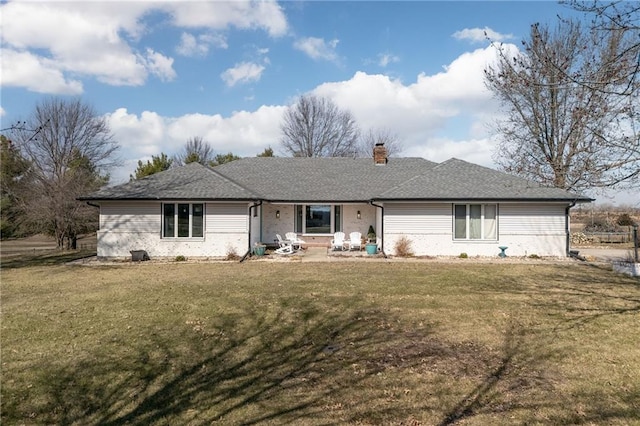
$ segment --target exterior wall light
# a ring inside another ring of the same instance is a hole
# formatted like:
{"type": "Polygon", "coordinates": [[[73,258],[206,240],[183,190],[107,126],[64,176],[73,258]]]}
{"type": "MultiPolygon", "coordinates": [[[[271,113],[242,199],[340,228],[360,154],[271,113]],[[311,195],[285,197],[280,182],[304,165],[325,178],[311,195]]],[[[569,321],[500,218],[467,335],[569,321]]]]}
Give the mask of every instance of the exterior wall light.
{"type": "Polygon", "coordinates": [[[278,209],[276,212],[276,218],[279,219],[280,217],[280,212],[278,209]]]}
{"type": "Polygon", "coordinates": [[[361,219],[361,212],[359,209],[357,212],[357,219],[361,219]]]}

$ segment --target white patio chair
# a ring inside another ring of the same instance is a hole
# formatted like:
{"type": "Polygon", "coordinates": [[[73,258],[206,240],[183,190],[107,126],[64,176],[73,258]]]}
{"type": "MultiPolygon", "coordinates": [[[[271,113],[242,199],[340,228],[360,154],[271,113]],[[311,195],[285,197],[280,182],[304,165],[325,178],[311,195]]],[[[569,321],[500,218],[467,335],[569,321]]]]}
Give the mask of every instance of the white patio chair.
{"type": "Polygon", "coordinates": [[[343,232],[335,232],[334,235],[333,239],[331,241],[331,249],[334,250],[341,249],[339,250],[344,250],[346,249],[345,244],[345,233],[343,232]]]}
{"type": "Polygon", "coordinates": [[[349,246],[351,250],[355,249],[360,250],[362,249],[361,242],[362,234],[359,232],[355,231],[350,233],[349,246]]]}
{"type": "Polygon", "coordinates": [[[276,234],[277,242],[279,246],[280,247],[273,252],[276,254],[285,254],[283,255],[295,253],[294,252],[294,250],[292,242],[287,240],[283,239],[280,234],[276,234]]]}
{"type": "Polygon", "coordinates": [[[304,245],[305,241],[299,238],[295,232],[287,232],[285,235],[286,240],[292,243],[293,248],[297,250],[301,250],[302,249],[302,245],[303,243],[304,245]]]}

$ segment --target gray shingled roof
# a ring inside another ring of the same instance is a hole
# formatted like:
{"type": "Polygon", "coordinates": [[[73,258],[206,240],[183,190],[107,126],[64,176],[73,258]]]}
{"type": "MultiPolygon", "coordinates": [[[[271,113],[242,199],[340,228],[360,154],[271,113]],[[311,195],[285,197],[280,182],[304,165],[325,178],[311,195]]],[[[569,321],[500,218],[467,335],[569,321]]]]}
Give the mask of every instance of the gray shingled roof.
{"type": "Polygon", "coordinates": [[[247,200],[263,198],[250,190],[234,182],[228,178],[209,168],[196,163],[191,163],[183,167],[174,168],[117,186],[105,188],[80,199],[85,200],[112,200],[137,199],[141,200],[158,199],[166,199],[185,200],[189,199],[204,200],[218,199],[223,200],[247,200]]]}
{"type": "Polygon", "coordinates": [[[451,159],[439,164],[420,158],[391,158],[386,165],[375,165],[372,159],[328,158],[253,157],[241,159],[212,168],[193,163],[186,166],[172,169],[121,185],[105,189],[81,198],[85,200],[130,199],[264,200],[275,202],[309,203],[314,202],[367,202],[371,200],[542,200],[591,201],[587,198],[560,189],[544,187],[535,183],[481,166],[456,159],[451,159]]]}
{"type": "Polygon", "coordinates": [[[558,188],[546,187],[536,183],[482,166],[457,159],[452,158],[399,185],[380,193],[379,200],[514,200],[565,200],[590,201],[590,198],[581,196],[558,188]]]}
{"type": "Polygon", "coordinates": [[[238,160],[215,167],[214,170],[263,195],[270,201],[313,202],[329,202],[368,201],[385,190],[392,188],[433,167],[438,164],[421,158],[394,158],[384,165],[375,165],[371,158],[301,158],[255,157],[238,160]]]}

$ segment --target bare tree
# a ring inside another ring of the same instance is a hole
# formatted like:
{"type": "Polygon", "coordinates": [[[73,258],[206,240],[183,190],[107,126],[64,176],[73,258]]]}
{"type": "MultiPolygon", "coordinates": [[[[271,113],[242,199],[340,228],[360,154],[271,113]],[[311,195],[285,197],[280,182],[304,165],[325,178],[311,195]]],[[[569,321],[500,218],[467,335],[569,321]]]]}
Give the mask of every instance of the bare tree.
{"type": "Polygon", "coordinates": [[[97,211],[83,202],[76,201],[78,197],[99,188],[108,182],[107,169],[116,164],[115,153],[119,146],[113,141],[105,119],[98,116],[93,108],[79,100],[66,100],[58,98],[50,98],[38,103],[23,127],[14,129],[14,140],[24,156],[31,163],[30,176],[32,184],[28,190],[19,195],[20,201],[26,218],[37,231],[55,236],[58,247],[62,248],[66,239],[68,247],[72,247],[78,234],[87,231],[97,224],[97,211]]]}
{"type": "Polygon", "coordinates": [[[297,157],[356,157],[358,149],[359,129],[351,113],[347,111],[340,110],[330,99],[311,95],[305,95],[300,97],[296,103],[290,107],[285,114],[281,127],[282,136],[281,143],[285,152],[297,157]]]}
{"type": "Polygon", "coordinates": [[[640,70],[640,2],[614,1],[609,2],[595,1],[568,0],[562,2],[577,11],[582,12],[590,19],[590,29],[601,39],[605,42],[612,37],[610,33],[614,32],[618,33],[616,44],[609,47],[610,53],[608,57],[604,57],[600,67],[604,69],[608,69],[610,74],[615,75],[618,80],[614,87],[607,81],[594,80],[588,76],[576,75],[573,81],[587,86],[593,90],[599,90],[616,93],[622,96],[638,96],[638,85],[640,70]]]}
{"type": "Polygon", "coordinates": [[[376,144],[384,144],[388,156],[392,157],[400,155],[403,149],[402,144],[399,140],[397,134],[392,133],[388,128],[381,128],[377,129],[370,129],[363,135],[359,145],[359,149],[358,156],[363,157],[373,157],[373,150],[376,144]]]}
{"type": "Polygon", "coordinates": [[[181,152],[174,157],[174,164],[178,166],[188,164],[192,162],[197,162],[204,165],[209,165],[215,158],[214,151],[210,144],[201,137],[196,136],[187,140],[187,141],[181,152]]]}
{"type": "Polygon", "coordinates": [[[507,48],[499,47],[500,56],[497,65],[485,69],[485,81],[487,86],[502,103],[506,116],[495,124],[495,129],[501,138],[494,156],[497,163],[505,170],[548,185],[570,190],[580,191],[584,189],[631,186],[637,184],[640,173],[640,142],[638,138],[638,100],[634,97],[620,97],[614,89],[620,85],[619,70],[601,65],[610,60],[620,42],[621,32],[611,31],[605,41],[593,30],[584,31],[580,23],[573,21],[561,21],[554,33],[547,26],[533,25],[529,39],[523,42],[524,52],[512,55],[507,48]],[[598,90],[575,81],[585,76],[591,81],[599,81],[598,90]]]}

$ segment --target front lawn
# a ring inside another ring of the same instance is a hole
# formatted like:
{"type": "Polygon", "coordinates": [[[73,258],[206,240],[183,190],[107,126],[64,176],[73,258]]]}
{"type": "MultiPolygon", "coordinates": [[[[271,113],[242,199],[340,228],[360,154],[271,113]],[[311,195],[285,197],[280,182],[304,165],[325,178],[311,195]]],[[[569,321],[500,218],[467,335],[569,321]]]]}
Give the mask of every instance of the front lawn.
{"type": "Polygon", "coordinates": [[[346,261],[331,263],[146,263],[88,267],[55,265],[3,268],[1,300],[2,424],[200,425],[218,424],[358,424],[413,425],[480,424],[640,424],[640,280],[615,274],[605,268],[582,263],[538,263],[508,264],[346,261]]]}

